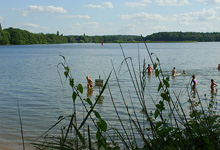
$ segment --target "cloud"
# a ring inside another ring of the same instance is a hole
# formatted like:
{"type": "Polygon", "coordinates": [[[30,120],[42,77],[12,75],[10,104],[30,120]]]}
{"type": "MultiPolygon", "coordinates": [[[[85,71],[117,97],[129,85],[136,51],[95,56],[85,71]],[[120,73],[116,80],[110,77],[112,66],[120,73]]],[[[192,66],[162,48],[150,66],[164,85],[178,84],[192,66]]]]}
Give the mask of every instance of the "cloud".
{"type": "Polygon", "coordinates": [[[171,19],[164,17],[159,14],[151,14],[143,12],[142,12],[138,14],[126,15],[119,15],[118,17],[125,20],[125,19],[129,20],[127,19],[132,19],[138,21],[167,21],[171,19]]]}
{"type": "Polygon", "coordinates": [[[82,27],[80,23],[75,23],[77,24],[74,24],[70,27],[73,29],[83,28],[82,27]]]}
{"type": "Polygon", "coordinates": [[[100,23],[94,22],[89,22],[81,24],[79,23],[74,24],[70,27],[73,29],[77,29],[81,28],[86,29],[84,28],[89,29],[96,29],[100,27],[99,24],[100,23]]]}
{"type": "Polygon", "coordinates": [[[114,7],[112,3],[110,2],[105,2],[100,5],[98,5],[90,4],[85,6],[85,7],[90,8],[98,8],[102,9],[109,8],[113,8],[114,7]]]}
{"type": "Polygon", "coordinates": [[[1,17],[0,15],[0,21],[4,20],[3,19],[2,15],[1,17]]]}
{"type": "Polygon", "coordinates": [[[158,5],[167,6],[182,6],[190,3],[189,2],[188,0],[156,0],[156,2],[158,5]]]}
{"type": "Polygon", "coordinates": [[[35,28],[40,28],[40,26],[35,24],[29,23],[25,23],[24,26],[35,28]]]}
{"type": "Polygon", "coordinates": [[[216,5],[220,5],[220,0],[196,0],[199,2],[205,4],[216,5]]]}
{"type": "Polygon", "coordinates": [[[148,6],[151,2],[150,0],[142,0],[138,2],[125,2],[125,6],[130,7],[144,7],[148,6]]]}
{"type": "Polygon", "coordinates": [[[45,13],[67,13],[67,9],[66,11],[65,9],[61,7],[47,6],[41,6],[31,5],[29,6],[22,11],[24,13],[21,15],[26,16],[30,13],[40,13],[38,12],[45,13]]]}
{"type": "Polygon", "coordinates": [[[26,23],[22,26],[30,28],[33,28],[38,29],[36,28],[41,29],[47,29],[47,27],[43,27],[36,24],[30,23],[26,23]]]}
{"type": "Polygon", "coordinates": [[[99,27],[99,23],[95,22],[87,22],[89,23],[85,23],[83,24],[85,28],[94,29],[100,28],[99,27]]]}
{"type": "Polygon", "coordinates": [[[216,15],[216,10],[214,9],[208,9],[210,10],[203,9],[203,11],[199,12],[192,12],[186,13],[175,15],[174,16],[177,20],[178,21],[181,23],[183,23],[187,25],[187,24],[191,24],[193,22],[202,22],[213,21],[217,19],[218,17],[216,15]]]}
{"type": "Polygon", "coordinates": [[[59,19],[90,19],[90,16],[86,15],[68,15],[64,16],[56,17],[59,19]]]}

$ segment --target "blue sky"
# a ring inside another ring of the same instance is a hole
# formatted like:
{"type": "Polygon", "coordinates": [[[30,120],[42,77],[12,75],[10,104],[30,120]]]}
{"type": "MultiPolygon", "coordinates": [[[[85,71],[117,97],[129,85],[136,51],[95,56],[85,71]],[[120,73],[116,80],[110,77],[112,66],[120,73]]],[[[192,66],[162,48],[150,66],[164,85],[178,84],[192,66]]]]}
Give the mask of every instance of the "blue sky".
{"type": "Polygon", "coordinates": [[[85,33],[87,35],[139,35],[141,34],[145,36],[154,33],[168,31],[179,31],[186,32],[190,31],[195,32],[220,32],[220,0],[132,0],[116,0],[110,1],[106,0],[78,0],[80,1],[72,0],[0,0],[0,22],[3,29],[11,27],[23,29],[35,33],[56,33],[58,30],[60,34],[69,35],[81,35],[85,33]]]}

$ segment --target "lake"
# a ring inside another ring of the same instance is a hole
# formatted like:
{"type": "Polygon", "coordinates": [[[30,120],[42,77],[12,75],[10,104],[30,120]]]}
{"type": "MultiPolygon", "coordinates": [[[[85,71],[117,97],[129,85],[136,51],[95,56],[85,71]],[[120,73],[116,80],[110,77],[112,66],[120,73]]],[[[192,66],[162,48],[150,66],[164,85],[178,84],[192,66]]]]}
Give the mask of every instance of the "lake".
{"type": "MultiPolygon", "coordinates": [[[[105,43],[103,47],[99,44],[68,44],[46,45],[30,45],[8,46],[0,46],[0,141],[0,149],[22,149],[22,144],[20,126],[20,122],[18,112],[18,103],[19,105],[26,145],[26,149],[31,149],[30,140],[34,140],[42,134],[54,124],[57,122],[59,116],[66,116],[71,114],[73,110],[71,89],[64,77],[62,66],[58,66],[59,63],[64,61],[60,55],[64,55],[68,64],[76,84],[82,83],[84,89],[83,98],[90,97],[94,103],[96,97],[99,93],[99,88],[94,86],[92,94],[87,93],[87,85],[86,76],[89,75],[92,80],[100,78],[106,80],[113,67],[113,63],[128,105],[130,106],[131,102],[130,98],[135,100],[133,102],[136,110],[140,111],[141,107],[138,101],[135,101],[136,96],[131,83],[126,65],[123,61],[123,55],[119,44],[109,44],[105,43]]],[[[210,79],[214,79],[217,84],[220,85],[220,72],[217,68],[220,63],[220,43],[216,42],[211,43],[147,43],[150,52],[156,54],[160,61],[164,75],[170,77],[170,90],[176,93],[183,97],[182,103],[187,109],[187,94],[186,85],[189,85],[192,75],[195,74],[198,82],[197,90],[200,94],[200,98],[204,98],[205,93],[210,100],[210,79]],[[180,74],[184,69],[188,74],[176,76],[175,78],[170,76],[173,66],[180,74]]],[[[122,45],[126,57],[131,57],[135,68],[135,73],[139,72],[138,57],[140,54],[140,63],[142,67],[143,61],[152,65],[145,47],[143,43],[135,44],[123,44],[122,45]]],[[[110,122],[114,127],[120,127],[107,89],[103,95],[103,99],[98,103],[95,109],[100,112],[105,120],[110,122]]],[[[157,88],[159,83],[157,78],[153,75],[147,76],[146,83],[145,99],[149,110],[155,110],[150,97],[151,95],[156,101],[158,98],[157,88]]],[[[114,73],[112,73],[109,81],[109,85],[119,112],[123,120],[127,119],[125,108],[122,100],[114,73]]],[[[81,118],[84,116],[84,109],[77,98],[77,109],[81,118]]],[[[60,126],[50,132],[55,134],[59,134],[60,126]]],[[[129,63],[131,59],[127,59],[129,63]]]]}

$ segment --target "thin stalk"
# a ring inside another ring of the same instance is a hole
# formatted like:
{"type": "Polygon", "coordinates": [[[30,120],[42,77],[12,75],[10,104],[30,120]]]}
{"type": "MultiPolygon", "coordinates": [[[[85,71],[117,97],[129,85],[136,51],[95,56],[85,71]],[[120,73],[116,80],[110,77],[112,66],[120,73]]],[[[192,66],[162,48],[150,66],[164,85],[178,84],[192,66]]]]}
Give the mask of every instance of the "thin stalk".
{"type": "MultiPolygon", "coordinates": [[[[167,96],[168,88],[166,85],[164,90],[164,84],[162,84],[162,89],[164,93],[168,100],[169,99],[172,103],[174,105],[172,98],[171,99],[170,94],[168,95],[167,96]]],[[[144,40],[143,36],[141,36],[144,42],[146,49],[151,60],[152,64],[154,64],[154,62],[151,55],[149,50],[147,46],[145,41],[144,40]]],[[[173,115],[175,123],[176,123],[177,128],[179,132],[181,132],[179,126],[177,122],[177,120],[175,116],[176,115],[173,115]]],[[[158,74],[158,79],[160,83],[163,83],[161,80],[160,76],[158,74]]],[[[164,80],[164,76],[162,72],[159,73],[162,75],[162,79],[164,80]]],[[[170,104],[170,102],[168,102],[168,104],[170,108],[171,110],[172,108],[170,104]]],[[[182,136],[180,136],[180,140],[183,141],[182,138],[182,136]]],[[[160,64],[159,66],[161,71],[162,71],[160,64]]]]}
{"type": "Polygon", "coordinates": [[[18,98],[17,99],[17,104],[18,112],[20,123],[20,127],[21,131],[22,139],[23,150],[25,150],[24,136],[23,133],[22,121],[20,113],[20,110],[18,98]]]}
{"type": "MultiPolygon", "coordinates": [[[[135,122],[135,126],[138,132],[142,132],[140,133],[143,134],[141,137],[145,139],[142,140],[148,143],[145,144],[150,145],[148,141],[147,141],[145,137],[143,133],[143,131],[139,122],[139,120],[136,114],[136,113],[132,100],[131,101],[131,102],[134,113],[136,119],[136,123],[132,118],[132,122],[135,122]]],[[[151,141],[152,145],[154,145],[152,142],[152,141],[149,135],[147,134],[146,134],[149,140],[151,141]]],[[[152,135],[155,136],[157,136],[153,133],[154,129],[153,128],[152,131],[152,135]]],[[[131,95],[130,98],[131,100],[131,95]]],[[[130,96],[130,93],[129,94],[130,96]]]]}
{"type": "MultiPolygon", "coordinates": [[[[125,131],[127,137],[127,134],[122,121],[119,114],[113,99],[113,97],[111,93],[111,91],[109,86],[108,84],[108,88],[111,99],[116,113],[120,123],[121,124],[124,131],[125,131]]],[[[121,138],[122,142],[124,143],[127,149],[129,149],[129,147],[122,136],[119,134],[121,133],[115,132],[118,133],[121,138]]]]}
{"type": "MultiPolygon", "coordinates": [[[[194,111],[194,107],[191,101],[191,99],[190,102],[193,114],[195,116],[196,120],[198,120],[197,116],[194,111]]],[[[202,136],[199,125],[197,121],[195,121],[196,123],[196,125],[198,129],[200,137],[202,137],[202,136]]],[[[190,99],[190,94],[189,96],[188,85],[187,87],[187,91],[189,99],[190,99]]]]}
{"type": "MultiPolygon", "coordinates": [[[[145,101],[141,99],[139,95],[140,91],[140,90],[138,87],[139,90],[137,90],[137,87],[136,87],[134,79],[133,79],[131,71],[127,61],[127,57],[126,59],[125,54],[122,47],[120,43],[119,43],[123,54],[124,58],[125,61],[130,75],[134,88],[139,101],[143,109],[144,109],[148,119],[149,117],[150,119],[146,106],[143,101],[145,101]],[[139,91],[139,93],[137,92],[139,91]]],[[[137,80],[136,75],[134,70],[134,66],[133,68],[133,71],[135,75],[136,81],[137,84],[137,80]]],[[[153,123],[150,121],[151,126],[154,127],[153,123]]]]}
{"type": "MultiPolygon", "coordinates": [[[[116,80],[120,91],[120,93],[122,97],[123,102],[125,106],[127,113],[129,116],[130,118],[130,115],[127,104],[126,104],[124,96],[122,91],[121,88],[118,77],[117,76],[114,66],[112,61],[111,61],[113,68],[113,72],[114,70],[116,80]]],[[[124,130],[126,135],[131,146],[132,146],[132,145],[130,141],[130,137],[129,139],[127,132],[124,130]]],[[[122,122],[122,124],[123,130],[124,128],[124,126],[122,122]]]]}
{"type": "Polygon", "coordinates": [[[91,140],[90,133],[90,129],[88,124],[88,134],[89,146],[89,150],[92,150],[91,140]]]}

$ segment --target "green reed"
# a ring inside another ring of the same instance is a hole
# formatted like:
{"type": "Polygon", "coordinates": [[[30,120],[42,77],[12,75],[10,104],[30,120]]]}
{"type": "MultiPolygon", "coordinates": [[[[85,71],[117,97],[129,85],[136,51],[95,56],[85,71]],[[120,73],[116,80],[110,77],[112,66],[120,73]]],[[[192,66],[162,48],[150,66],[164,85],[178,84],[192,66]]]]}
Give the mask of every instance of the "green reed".
{"type": "Polygon", "coordinates": [[[75,85],[74,79],[72,76],[65,57],[61,56],[64,62],[59,63],[57,67],[60,67],[64,69],[64,75],[72,90],[73,110],[72,114],[69,116],[59,118],[58,122],[53,125],[50,129],[43,134],[45,140],[41,141],[34,141],[33,144],[37,149],[59,149],[63,150],[88,149],[105,149],[109,150],[126,149],[138,150],[139,149],[220,149],[220,143],[219,139],[220,129],[220,121],[216,98],[217,92],[209,102],[205,97],[206,106],[202,106],[202,100],[197,91],[198,99],[192,99],[189,93],[190,93],[189,86],[185,86],[188,93],[188,102],[190,106],[190,113],[186,113],[181,102],[180,95],[170,90],[169,77],[164,75],[161,67],[159,58],[154,54],[150,52],[145,42],[144,42],[148,56],[150,59],[155,71],[155,75],[159,82],[157,90],[159,96],[158,100],[145,97],[146,81],[147,76],[145,72],[146,64],[144,59],[142,67],[140,60],[140,55],[138,55],[139,71],[137,72],[131,57],[126,57],[121,44],[119,44],[123,55],[123,60],[121,66],[125,65],[127,68],[127,73],[129,74],[132,87],[135,92],[135,96],[130,94],[130,90],[124,93],[116,70],[112,60],[112,72],[110,72],[100,93],[94,103],[92,103],[91,99],[82,97],[84,90],[81,84],[75,85]],[[106,88],[109,92],[111,101],[120,125],[122,129],[118,129],[102,117],[99,112],[94,109],[106,88]],[[120,99],[122,100],[128,119],[126,122],[121,117],[115,102],[114,93],[111,92],[111,87],[108,83],[109,79],[113,74],[117,82],[120,93],[120,99]],[[68,124],[61,128],[61,135],[58,137],[49,137],[48,135],[50,130],[62,122],[64,120],[68,120],[68,124]],[[79,100],[84,108],[86,114],[82,120],[77,120],[77,114],[76,101],[79,100]],[[156,108],[151,112],[145,102],[151,100],[156,108]],[[134,102],[138,102],[142,109],[141,111],[135,109],[134,102]],[[90,127],[93,126],[96,130],[95,135],[91,134],[90,127]],[[143,114],[143,119],[139,118],[137,114],[143,114]],[[87,127],[85,123],[91,120],[91,122],[87,127]],[[125,94],[129,95],[129,99],[126,98],[125,94]],[[139,143],[142,143],[141,147],[139,143]]]}

